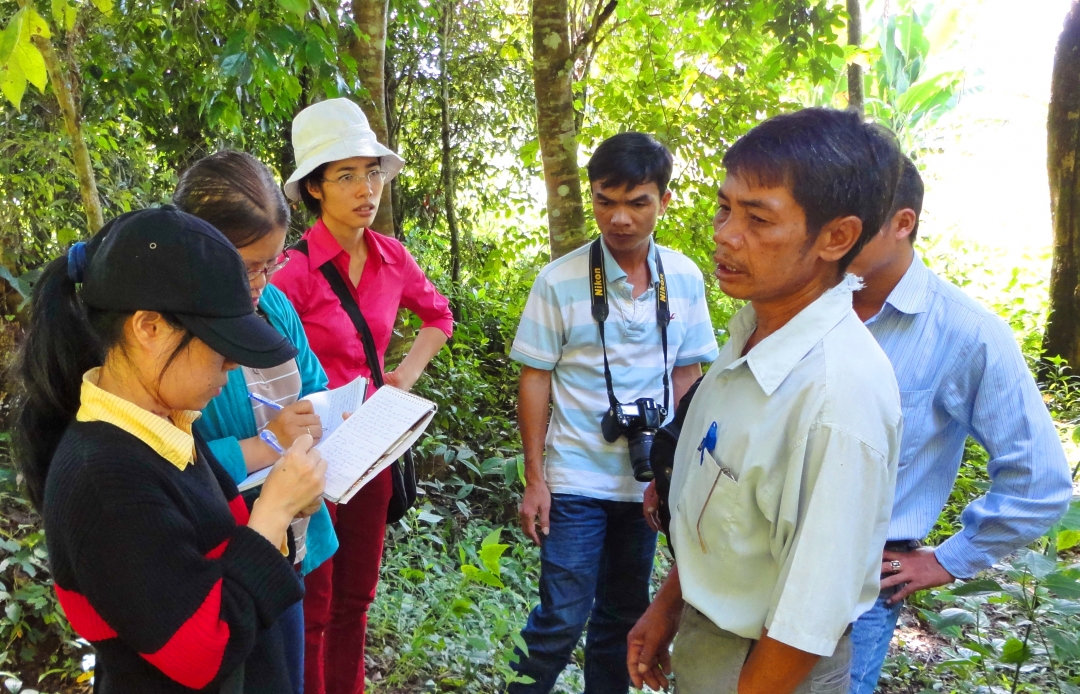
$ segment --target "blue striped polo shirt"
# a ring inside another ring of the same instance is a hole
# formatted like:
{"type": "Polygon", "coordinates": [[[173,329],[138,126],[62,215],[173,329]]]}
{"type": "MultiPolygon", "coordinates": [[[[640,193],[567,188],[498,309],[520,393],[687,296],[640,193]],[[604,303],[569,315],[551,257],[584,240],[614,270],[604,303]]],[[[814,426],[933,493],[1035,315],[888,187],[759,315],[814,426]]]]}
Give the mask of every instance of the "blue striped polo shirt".
{"type": "MultiPolygon", "coordinates": [[[[591,314],[589,243],[546,266],[538,275],[527,301],[510,355],[512,359],[531,367],[552,371],[552,416],[547,430],[545,475],[550,491],[608,500],[641,502],[645,485],[633,478],[625,436],[610,444],[602,436],[600,423],[608,405],[598,327],[591,314]]],[[[702,273],[692,261],[681,254],[650,242],[649,265],[651,286],[635,300],[626,275],[604,245],[603,252],[610,310],[605,326],[605,338],[616,398],[625,404],[649,396],[662,406],[664,364],[660,330],[656,321],[656,284],[655,249],[659,249],[668,286],[668,300],[672,318],[668,328],[668,368],[715,360],[719,353],[706,302],[702,273]]],[[[674,411],[674,403],[669,403],[669,419],[674,411]]]]}

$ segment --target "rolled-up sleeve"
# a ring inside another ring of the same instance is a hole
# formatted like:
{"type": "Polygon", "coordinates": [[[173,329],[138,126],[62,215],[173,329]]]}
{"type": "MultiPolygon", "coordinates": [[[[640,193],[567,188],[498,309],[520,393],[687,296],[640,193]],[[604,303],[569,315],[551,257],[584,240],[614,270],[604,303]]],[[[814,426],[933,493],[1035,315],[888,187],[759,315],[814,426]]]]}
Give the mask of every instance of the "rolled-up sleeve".
{"type": "Polygon", "coordinates": [[[953,368],[953,385],[945,394],[948,410],[989,453],[987,471],[991,481],[988,493],[969,504],[961,514],[963,529],[936,549],[936,556],[941,565],[954,576],[964,578],[975,575],[1013,551],[1038,538],[1068,510],[1073,491],[1070,471],[1058,433],[1009,327],[1004,322],[994,319],[985,321],[970,348],[960,354],[953,368]]]}
{"type": "Polygon", "coordinates": [[[442,331],[448,338],[452,336],[454,320],[447,298],[442,295],[422,270],[410,253],[405,252],[403,263],[401,305],[416,314],[421,320],[423,328],[436,328],[442,331]]]}
{"type": "Polygon", "coordinates": [[[781,568],[765,623],[771,638],[808,653],[829,656],[861,607],[868,607],[877,596],[882,546],[886,538],[895,480],[886,455],[836,426],[820,425],[811,428],[804,447],[795,451],[789,464],[781,510],[771,538],[773,556],[781,568]]]}
{"type": "Polygon", "coordinates": [[[511,359],[530,367],[551,371],[561,358],[564,341],[564,322],[554,289],[542,273],[535,281],[523,311],[510,355],[511,359]]]}

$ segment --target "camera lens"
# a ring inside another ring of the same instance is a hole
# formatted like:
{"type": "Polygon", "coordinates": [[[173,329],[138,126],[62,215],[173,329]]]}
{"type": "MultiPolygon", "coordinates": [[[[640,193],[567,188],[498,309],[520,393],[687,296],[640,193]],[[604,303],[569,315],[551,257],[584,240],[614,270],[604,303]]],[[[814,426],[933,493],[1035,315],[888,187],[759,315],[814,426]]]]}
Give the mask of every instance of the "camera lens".
{"type": "Polygon", "coordinates": [[[629,455],[635,479],[641,482],[651,482],[654,478],[654,474],[650,464],[650,453],[653,445],[656,429],[646,428],[633,431],[626,433],[629,449],[629,455]]]}

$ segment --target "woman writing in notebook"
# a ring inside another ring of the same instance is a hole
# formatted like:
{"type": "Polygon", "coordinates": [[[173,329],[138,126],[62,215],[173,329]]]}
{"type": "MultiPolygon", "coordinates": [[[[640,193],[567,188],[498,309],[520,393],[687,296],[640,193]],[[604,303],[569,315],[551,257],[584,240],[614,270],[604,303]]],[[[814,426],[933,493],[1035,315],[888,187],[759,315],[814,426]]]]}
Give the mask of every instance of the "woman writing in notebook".
{"type": "Polygon", "coordinates": [[[80,242],[46,267],[33,291],[30,326],[17,365],[22,384],[15,429],[15,455],[35,506],[42,512],[56,593],[73,628],[96,648],[95,691],[104,694],[147,694],[209,691],[233,694],[289,691],[278,618],[303,596],[302,585],[282,551],[291,519],[317,510],[326,468],[308,435],[300,435],[268,476],[258,502],[249,511],[235,485],[192,425],[202,408],[219,393],[238,364],[268,369],[297,355],[293,345],[254,313],[241,259],[226,239],[209,224],[170,207],[129,213],[110,222],[87,243],[80,242]]]}
{"type": "MultiPolygon", "coordinates": [[[[237,249],[245,265],[252,303],[258,314],[297,348],[297,356],[273,368],[242,368],[231,372],[223,391],[209,403],[194,426],[207,439],[209,447],[238,485],[249,474],[273,464],[281,455],[259,436],[267,430],[286,448],[300,435],[308,433],[318,442],[324,430],[310,402],[299,399],[327,388],[327,376],[310,348],[298,315],[284,295],[268,283],[269,277],[285,266],[290,256],[283,250],[290,217],[288,206],[270,170],[249,154],[226,150],[198,160],[181,175],[173,200],[180,209],[213,224],[237,249]]],[[[337,549],[338,544],[327,509],[322,504],[315,515],[294,520],[291,526],[297,569],[305,576],[328,559],[337,549]]],[[[293,693],[300,694],[303,683],[304,625],[302,602],[295,604],[281,620],[293,693]]]]}
{"type": "MultiPolygon", "coordinates": [[[[272,283],[284,292],[297,310],[311,344],[335,388],[380,369],[399,308],[409,309],[422,319],[421,328],[409,352],[396,369],[385,374],[385,383],[409,391],[452,332],[453,318],[446,298],[440,294],[399,241],[371,230],[384,186],[402,169],[403,160],[377,141],[361,109],[346,99],[330,99],[304,109],[293,121],[293,144],[298,166],[284,187],[287,197],[300,201],[319,218],[292,252],[290,263],[273,277],[272,283]],[[359,331],[347,311],[356,304],[373,337],[379,364],[368,364],[359,331]],[[341,279],[349,306],[344,305],[328,279],[327,270],[341,279]]],[[[306,694],[358,694],[364,688],[364,642],[368,607],[374,599],[385,532],[386,515],[392,491],[390,470],[386,470],[347,503],[336,508],[336,529],[341,546],[334,558],[306,577],[305,616],[306,625],[305,686],[306,694]]]]}

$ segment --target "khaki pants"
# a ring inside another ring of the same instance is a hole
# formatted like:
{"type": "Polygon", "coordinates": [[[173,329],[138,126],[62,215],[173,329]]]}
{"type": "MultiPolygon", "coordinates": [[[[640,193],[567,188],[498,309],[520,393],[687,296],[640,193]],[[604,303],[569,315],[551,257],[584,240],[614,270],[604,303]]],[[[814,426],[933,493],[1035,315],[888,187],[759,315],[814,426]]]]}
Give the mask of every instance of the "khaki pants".
{"type": "MultiPolygon", "coordinates": [[[[721,629],[687,603],[684,608],[672,655],[676,694],[737,694],[740,672],[754,642],[721,629]]],[[[850,627],[840,641],[831,657],[821,658],[803,683],[795,690],[796,694],[847,694],[851,656],[850,627]]]]}

